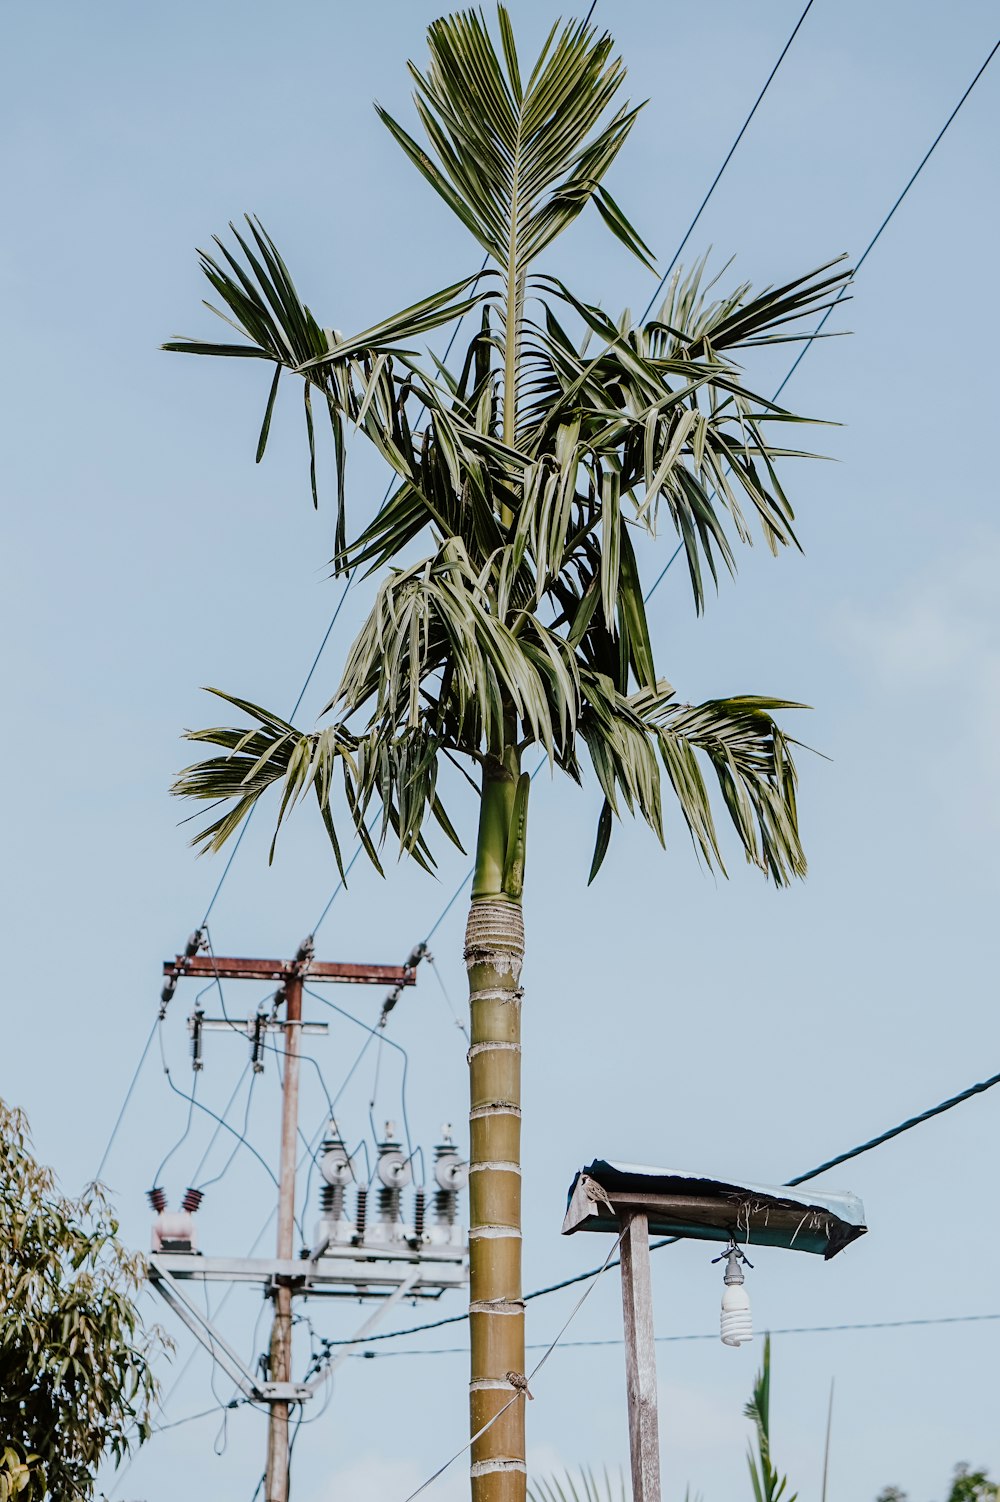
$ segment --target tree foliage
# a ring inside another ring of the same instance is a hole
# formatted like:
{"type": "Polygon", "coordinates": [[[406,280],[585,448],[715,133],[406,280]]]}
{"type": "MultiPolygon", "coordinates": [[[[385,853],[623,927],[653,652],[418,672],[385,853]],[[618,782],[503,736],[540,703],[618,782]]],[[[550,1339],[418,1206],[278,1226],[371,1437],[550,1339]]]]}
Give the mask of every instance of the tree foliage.
{"type": "Polygon", "coordinates": [[[330,422],[337,481],[336,573],[365,569],[380,575],[372,608],[348,656],[320,729],[305,732],[244,698],[220,696],[250,718],[251,729],[217,727],[190,733],[219,752],[182,773],[175,792],[229,804],[196,838],[205,849],[223,845],[268,788],[280,789],[278,823],[301,796],[315,794],[342,871],[339,787],[349,826],[374,862],[386,836],[429,867],[431,824],[459,843],[439,777],[446,761],[488,773],[536,745],[554,767],[580,782],[589,763],[603,794],[591,877],[604,859],[615,818],[635,812],[664,840],[664,779],[703,862],[724,870],[715,807],[724,808],[746,858],[780,885],[806,869],[798,833],[792,744],[774,717],[788,701],[745,694],[685,704],[655,664],[640,574],[640,545],[666,524],[681,541],[695,608],[703,609],[707,582],[736,567],[736,548],[760,532],[771,551],[796,543],[792,510],[778,471],[801,453],[784,435],[804,419],[756,392],[743,368],[757,347],[792,339],[842,291],[846,273],[832,264],[759,291],[744,283],[718,293],[702,262],[673,276],[653,317],[613,316],[538,265],[538,258],[591,204],[615,237],[644,262],[651,254],[603,183],[639,112],[618,98],[625,73],[610,37],[583,23],[558,24],[525,77],[506,10],[498,8],[498,45],[479,11],[462,12],[430,25],[428,67],[411,67],[422,143],[384,110],[378,111],[394,138],[487,255],[489,266],[354,335],[320,323],[300,294],[273,240],[255,219],[200,258],[219,313],[238,340],[176,338],[165,348],[190,354],[257,359],[273,368],[256,453],[264,454],[282,375],[301,384],[313,496],[317,500],[315,411],[330,422]],[[394,473],[386,500],[348,544],[345,503],[345,434],[363,432],[394,473]],[[418,349],[428,331],[473,312],[475,325],[448,367],[418,349]]]}
{"type": "MultiPolygon", "coordinates": [[[[974,1470],[964,1461],[955,1466],[946,1502],[997,1502],[1000,1497],[1000,1485],[990,1479],[988,1471],[984,1466],[974,1470]]],[[[876,1502],[907,1502],[907,1493],[898,1487],[890,1484],[879,1493],[876,1502]]]]}
{"type": "Polygon", "coordinates": [[[128,1254],[117,1239],[117,1227],[100,1187],[92,1184],[78,1200],[65,1199],[58,1191],[52,1172],[34,1161],[24,1114],[0,1102],[0,1303],[0,1441],[0,1502],[16,1496],[24,1502],[50,1497],[61,1502],[84,1502],[93,1495],[95,1468],[109,1454],[116,1462],[150,1434],[150,1408],[156,1389],[149,1362],[159,1334],[144,1330],[133,1298],[145,1275],[141,1258],[128,1254]]]}

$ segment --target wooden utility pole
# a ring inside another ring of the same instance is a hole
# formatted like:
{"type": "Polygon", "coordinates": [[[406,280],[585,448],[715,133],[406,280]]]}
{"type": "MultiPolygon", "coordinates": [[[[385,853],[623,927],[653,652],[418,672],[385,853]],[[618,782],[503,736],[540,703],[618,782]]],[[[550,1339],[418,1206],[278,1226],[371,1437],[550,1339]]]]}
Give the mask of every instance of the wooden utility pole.
{"type": "MultiPolygon", "coordinates": [[[[185,975],[217,980],[240,979],[280,983],[277,1004],[284,1004],[284,1020],[262,1025],[279,1028],[283,1036],[282,1106],[278,1206],[277,1261],[286,1265],[294,1259],[295,1202],[303,989],[304,981],[402,986],[415,984],[415,965],[398,966],[316,962],[311,935],[301,944],[293,961],[237,959],[188,952],[163,966],[167,981],[165,992],[171,992],[178,978],[185,975]]],[[[266,1502],[289,1502],[289,1398],[270,1398],[265,1489],[266,1502]]],[[[273,1279],[274,1316],[270,1343],[269,1374],[271,1384],[292,1383],[292,1279],[280,1274],[273,1279]]],[[[203,1019],[200,1027],[235,1027],[230,1020],[203,1019]]]]}
{"type": "MultiPolygon", "coordinates": [[[[283,1075],[277,1243],[276,1252],[279,1260],[291,1260],[294,1253],[294,1226],[300,1062],[299,1040],[302,1015],[302,981],[300,975],[286,981],[284,1030],[285,1050],[283,1075]]],[[[270,1405],[265,1491],[266,1502],[288,1502],[289,1478],[289,1403],[276,1401],[270,1405]]],[[[292,1290],[286,1281],[278,1280],[274,1293],[274,1312],[270,1349],[270,1379],[276,1382],[291,1382],[292,1334],[292,1290]]]]}
{"type": "Polygon", "coordinates": [[[620,1248],[626,1363],[626,1372],[633,1502],[661,1502],[655,1349],[647,1214],[635,1211],[622,1213],[622,1235],[620,1248]]]}

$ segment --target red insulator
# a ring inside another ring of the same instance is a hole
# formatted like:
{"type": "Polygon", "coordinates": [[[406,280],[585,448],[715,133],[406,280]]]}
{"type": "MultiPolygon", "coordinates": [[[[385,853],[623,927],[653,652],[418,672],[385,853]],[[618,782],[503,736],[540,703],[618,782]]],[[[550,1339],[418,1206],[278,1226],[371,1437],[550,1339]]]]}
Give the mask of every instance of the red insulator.
{"type": "Polygon", "coordinates": [[[199,1209],[203,1199],[203,1191],[189,1187],[186,1191],[182,1200],[182,1209],[187,1212],[194,1213],[199,1209]]]}
{"type": "Polygon", "coordinates": [[[161,1187],[157,1186],[146,1191],[147,1199],[151,1207],[155,1212],[160,1213],[166,1208],[167,1202],[166,1191],[161,1187]]]}

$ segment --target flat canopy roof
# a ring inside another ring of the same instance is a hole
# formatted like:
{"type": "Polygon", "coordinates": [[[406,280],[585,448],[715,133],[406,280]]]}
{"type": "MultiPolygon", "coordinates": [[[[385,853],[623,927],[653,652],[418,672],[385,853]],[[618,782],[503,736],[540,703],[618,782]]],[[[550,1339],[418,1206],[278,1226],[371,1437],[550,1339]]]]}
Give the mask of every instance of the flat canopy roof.
{"type": "Polygon", "coordinates": [[[802,1193],[784,1186],[764,1186],[731,1179],[724,1180],[679,1169],[617,1163],[598,1159],[576,1174],[569,1191],[563,1234],[585,1231],[619,1232],[621,1217],[631,1211],[646,1213],[652,1234],[723,1241],[735,1238],[741,1245],[769,1245],[819,1254],[828,1259],[866,1232],[863,1204],[851,1193],[802,1193]]]}

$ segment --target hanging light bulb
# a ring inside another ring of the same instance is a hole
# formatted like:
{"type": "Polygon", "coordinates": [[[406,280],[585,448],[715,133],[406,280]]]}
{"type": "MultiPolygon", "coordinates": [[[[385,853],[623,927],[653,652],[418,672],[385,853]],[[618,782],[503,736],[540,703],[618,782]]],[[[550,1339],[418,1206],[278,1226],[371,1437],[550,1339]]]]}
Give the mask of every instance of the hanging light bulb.
{"type": "Polygon", "coordinates": [[[744,1285],[744,1275],[741,1263],[746,1260],[734,1243],[724,1255],[727,1260],[724,1276],[725,1287],[721,1307],[720,1332],[722,1343],[732,1347],[737,1347],[753,1339],[752,1321],[749,1298],[744,1285]]]}

